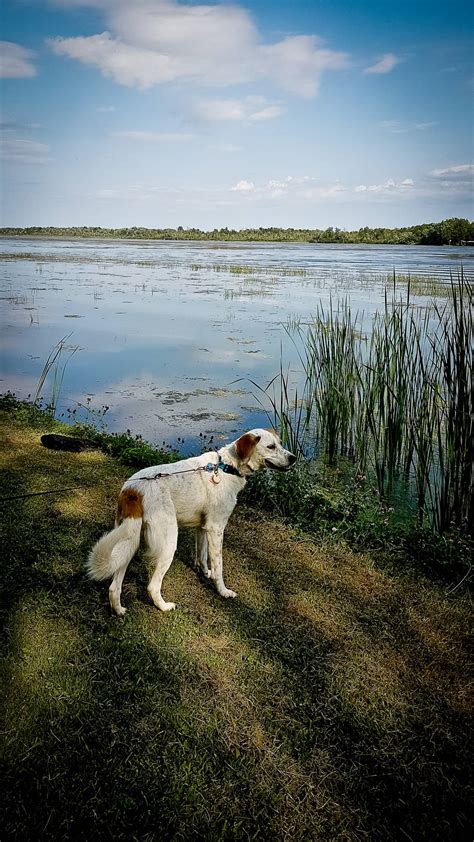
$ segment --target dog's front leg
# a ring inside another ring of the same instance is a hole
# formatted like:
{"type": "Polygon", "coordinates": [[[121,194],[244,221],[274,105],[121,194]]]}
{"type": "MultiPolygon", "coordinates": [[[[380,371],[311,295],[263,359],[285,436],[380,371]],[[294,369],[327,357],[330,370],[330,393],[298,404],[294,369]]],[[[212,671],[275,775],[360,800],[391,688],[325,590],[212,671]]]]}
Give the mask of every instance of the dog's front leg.
{"type": "Polygon", "coordinates": [[[224,529],[213,528],[211,529],[206,529],[209,559],[211,566],[211,577],[215,583],[217,591],[222,597],[229,598],[236,597],[236,593],[225,586],[223,579],[223,560],[222,555],[223,537],[224,529]]]}
{"type": "Polygon", "coordinates": [[[208,567],[208,543],[206,531],[201,527],[197,527],[195,531],[195,566],[197,570],[201,570],[205,577],[211,577],[211,572],[208,567]]]}

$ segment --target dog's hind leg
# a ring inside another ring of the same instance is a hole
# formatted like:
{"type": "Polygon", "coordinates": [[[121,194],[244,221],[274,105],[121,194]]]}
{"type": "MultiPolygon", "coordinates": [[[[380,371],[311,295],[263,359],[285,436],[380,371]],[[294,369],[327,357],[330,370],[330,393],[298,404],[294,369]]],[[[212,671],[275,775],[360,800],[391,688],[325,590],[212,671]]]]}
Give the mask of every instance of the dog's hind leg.
{"type": "Polygon", "coordinates": [[[156,607],[163,611],[168,611],[176,608],[175,603],[165,601],[162,596],[161,591],[163,579],[172,562],[177,545],[178,527],[175,514],[173,509],[173,514],[166,512],[164,517],[157,518],[147,523],[146,535],[147,551],[147,557],[155,563],[155,569],[148,585],[148,591],[156,607]]]}
{"type": "Polygon", "coordinates": [[[205,577],[211,577],[211,572],[208,567],[208,544],[206,531],[201,527],[196,527],[195,534],[195,565],[196,569],[201,570],[205,577]]]}
{"type": "Polygon", "coordinates": [[[122,606],[120,601],[122,584],[129,562],[126,562],[123,566],[116,571],[109,587],[109,600],[111,607],[118,616],[122,616],[126,613],[126,609],[122,606]]]}

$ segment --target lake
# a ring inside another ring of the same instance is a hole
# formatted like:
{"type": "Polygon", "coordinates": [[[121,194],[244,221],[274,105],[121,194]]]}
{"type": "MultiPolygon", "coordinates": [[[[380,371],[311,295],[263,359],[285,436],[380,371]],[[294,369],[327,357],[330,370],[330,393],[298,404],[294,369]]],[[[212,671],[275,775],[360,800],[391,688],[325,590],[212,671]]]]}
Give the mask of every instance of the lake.
{"type": "MultiPolygon", "coordinates": [[[[279,372],[281,355],[295,385],[301,375],[297,352],[285,327],[308,323],[319,304],[348,297],[360,314],[363,330],[370,330],[372,316],[382,303],[388,277],[396,271],[400,293],[406,290],[408,273],[415,280],[412,306],[425,307],[428,293],[439,290],[462,269],[472,279],[474,250],[467,247],[428,247],[259,243],[239,243],[53,239],[16,237],[0,239],[0,295],[2,300],[1,391],[12,390],[19,398],[34,394],[44,364],[54,346],[65,336],[68,348],[78,348],[66,365],[57,414],[75,408],[82,419],[90,415],[86,405],[98,410],[105,404],[110,407],[105,420],[110,431],[129,429],[154,443],[175,444],[180,437],[180,449],[193,451],[200,433],[220,441],[255,426],[268,425],[257,384],[263,387],[279,372]]],[[[52,376],[42,389],[46,401],[51,396],[52,376]]],[[[66,348],[61,355],[59,373],[70,352],[66,348]]]]}

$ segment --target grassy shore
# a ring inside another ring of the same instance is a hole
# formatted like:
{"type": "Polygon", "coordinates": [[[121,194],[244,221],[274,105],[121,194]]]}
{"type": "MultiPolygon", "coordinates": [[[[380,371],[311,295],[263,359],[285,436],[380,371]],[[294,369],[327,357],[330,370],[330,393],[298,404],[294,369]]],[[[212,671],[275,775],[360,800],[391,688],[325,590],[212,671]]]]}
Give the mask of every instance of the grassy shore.
{"type": "Polygon", "coordinates": [[[254,508],[238,506],[225,533],[225,580],[240,594],[234,602],[223,601],[190,570],[191,536],[182,535],[176,559],[164,582],[165,598],[176,600],[179,609],[168,616],[158,613],[147,597],[145,561],[133,561],[125,582],[124,603],[129,610],[123,621],[110,616],[106,586],[93,585],[84,577],[84,561],[92,542],[111,525],[117,491],[131,469],[101,452],[68,453],[48,451],[40,445],[40,432],[62,429],[56,421],[37,411],[11,406],[0,414],[4,442],[2,501],[4,536],[2,559],[3,765],[4,793],[1,802],[3,837],[23,839],[218,840],[274,839],[279,840],[460,840],[469,838],[469,718],[467,641],[471,614],[469,598],[462,588],[453,593],[418,574],[380,566],[378,554],[354,552],[344,545],[325,546],[254,508]],[[16,498],[27,493],[81,485],[67,494],[16,498]]]}

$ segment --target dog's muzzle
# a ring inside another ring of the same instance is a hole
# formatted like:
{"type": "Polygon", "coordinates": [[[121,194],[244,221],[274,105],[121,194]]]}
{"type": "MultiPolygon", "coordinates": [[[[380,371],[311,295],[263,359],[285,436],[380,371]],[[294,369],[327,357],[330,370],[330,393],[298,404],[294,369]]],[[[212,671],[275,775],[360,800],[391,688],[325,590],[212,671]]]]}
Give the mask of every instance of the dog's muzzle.
{"type": "Polygon", "coordinates": [[[266,467],[272,470],[280,471],[285,472],[289,471],[290,469],[296,461],[296,456],[293,454],[288,454],[288,465],[277,464],[268,459],[265,460],[266,467]]]}

